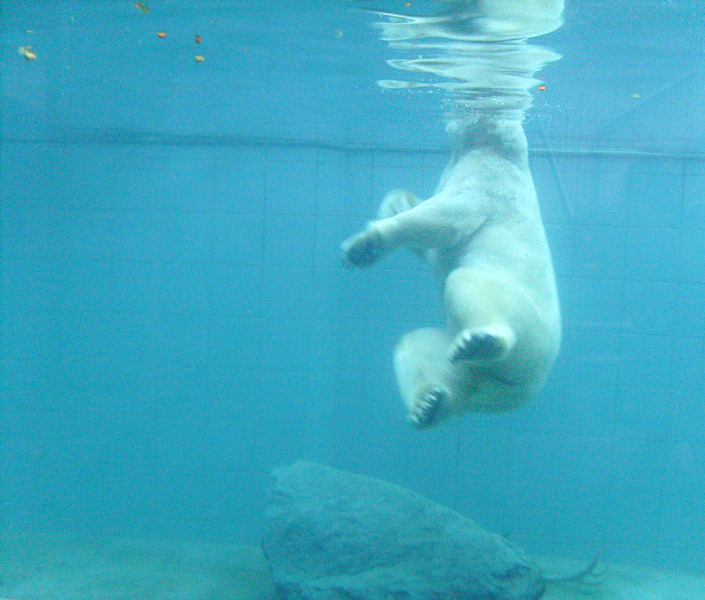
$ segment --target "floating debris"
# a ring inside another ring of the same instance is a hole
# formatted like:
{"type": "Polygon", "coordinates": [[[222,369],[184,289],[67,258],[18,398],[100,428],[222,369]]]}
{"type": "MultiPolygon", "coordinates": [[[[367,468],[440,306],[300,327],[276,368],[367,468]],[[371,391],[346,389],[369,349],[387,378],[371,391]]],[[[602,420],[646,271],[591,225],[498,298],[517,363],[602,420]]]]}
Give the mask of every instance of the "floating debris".
{"type": "Polygon", "coordinates": [[[19,54],[27,60],[33,60],[37,58],[36,54],[33,50],[32,46],[20,46],[18,49],[19,54]]]}
{"type": "Polygon", "coordinates": [[[196,55],[194,58],[196,63],[201,63],[205,61],[205,59],[203,55],[196,55]]]}
{"type": "Polygon", "coordinates": [[[200,35],[195,35],[195,43],[199,44],[202,43],[202,39],[200,35]]]}
{"type": "Polygon", "coordinates": [[[167,37],[167,36],[166,32],[162,31],[158,31],[160,32],[157,32],[157,36],[161,39],[163,39],[167,37]]]}
{"type": "Polygon", "coordinates": [[[139,10],[142,14],[146,14],[150,12],[149,2],[146,0],[142,0],[144,1],[139,1],[134,3],[135,8],[139,10]]]}

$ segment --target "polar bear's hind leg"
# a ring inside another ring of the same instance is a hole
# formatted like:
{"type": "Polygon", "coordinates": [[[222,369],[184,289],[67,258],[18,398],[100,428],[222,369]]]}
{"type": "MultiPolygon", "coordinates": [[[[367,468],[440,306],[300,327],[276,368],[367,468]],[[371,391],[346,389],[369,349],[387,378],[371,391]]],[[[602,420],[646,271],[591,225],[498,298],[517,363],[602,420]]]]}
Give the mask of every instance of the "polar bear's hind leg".
{"type": "Polygon", "coordinates": [[[461,267],[452,271],[447,277],[444,291],[446,312],[454,335],[447,357],[454,362],[465,360],[481,363],[498,361],[507,357],[517,343],[516,321],[517,303],[525,300],[528,307],[530,301],[524,294],[522,289],[512,282],[511,277],[497,273],[465,267],[461,267]]]}
{"type": "Polygon", "coordinates": [[[414,426],[422,428],[438,423],[451,414],[454,400],[449,386],[452,379],[451,371],[454,367],[447,358],[447,349],[450,342],[450,336],[442,330],[435,328],[423,328],[405,334],[396,347],[394,357],[394,368],[399,388],[407,410],[408,417],[414,426]]]}
{"type": "Polygon", "coordinates": [[[467,360],[481,362],[488,362],[500,360],[506,357],[514,346],[516,339],[513,329],[506,325],[498,324],[466,329],[456,336],[451,345],[448,357],[451,362],[462,360],[467,360]]]}
{"type": "Polygon", "coordinates": [[[414,426],[420,429],[432,425],[437,422],[444,409],[448,409],[448,395],[442,388],[434,388],[422,394],[417,400],[413,408],[409,413],[409,419],[414,426]]]}

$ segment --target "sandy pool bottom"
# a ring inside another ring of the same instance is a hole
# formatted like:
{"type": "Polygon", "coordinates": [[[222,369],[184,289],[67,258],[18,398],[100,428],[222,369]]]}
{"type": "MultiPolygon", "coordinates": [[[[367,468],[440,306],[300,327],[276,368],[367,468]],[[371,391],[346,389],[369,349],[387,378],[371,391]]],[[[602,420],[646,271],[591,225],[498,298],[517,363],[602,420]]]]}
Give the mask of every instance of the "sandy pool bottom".
{"type": "MultiPolygon", "coordinates": [[[[258,546],[251,545],[221,545],[185,542],[142,540],[122,538],[90,539],[64,535],[25,536],[14,534],[0,535],[0,600],[271,600],[277,597],[268,579],[266,562],[258,546]]],[[[705,577],[619,566],[600,564],[595,574],[582,583],[549,583],[544,600],[705,600],[705,577]]],[[[536,561],[547,575],[578,571],[585,563],[543,558],[536,561]]]]}

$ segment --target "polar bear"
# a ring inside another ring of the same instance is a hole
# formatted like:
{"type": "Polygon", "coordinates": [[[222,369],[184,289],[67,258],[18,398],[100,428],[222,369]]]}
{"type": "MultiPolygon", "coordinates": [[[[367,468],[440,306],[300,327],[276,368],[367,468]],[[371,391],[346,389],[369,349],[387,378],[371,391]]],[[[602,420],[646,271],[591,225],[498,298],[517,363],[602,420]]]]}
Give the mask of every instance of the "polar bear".
{"type": "Polygon", "coordinates": [[[454,133],[454,151],[434,195],[423,201],[406,190],[394,190],[385,197],[374,220],[365,229],[341,243],[342,256],[349,265],[361,267],[372,265],[388,252],[401,247],[410,248],[429,262],[442,286],[447,322],[445,328],[422,328],[403,335],[394,352],[394,366],[398,385],[411,421],[417,428],[425,428],[467,411],[503,413],[518,408],[540,389],[557,355],[561,337],[560,314],[553,267],[528,162],[527,141],[520,120],[485,117],[465,125],[454,133]]]}

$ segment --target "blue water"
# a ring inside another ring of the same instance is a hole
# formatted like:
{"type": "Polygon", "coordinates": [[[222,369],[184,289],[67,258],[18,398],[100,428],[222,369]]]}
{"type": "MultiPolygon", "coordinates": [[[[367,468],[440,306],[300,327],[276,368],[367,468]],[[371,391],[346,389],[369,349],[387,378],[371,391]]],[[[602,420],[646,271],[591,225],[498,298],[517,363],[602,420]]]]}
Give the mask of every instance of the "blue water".
{"type": "Polygon", "coordinates": [[[437,290],[426,268],[411,254],[397,253],[369,272],[348,271],[340,263],[337,245],[371,218],[385,191],[402,185],[425,197],[432,193],[448,155],[441,89],[383,90],[375,82],[400,76],[384,61],[394,57],[363,8],[430,12],[435,3],[314,1],[152,2],[145,13],[128,0],[0,3],[0,202],[1,270],[0,527],[6,531],[62,531],[220,541],[260,539],[269,469],[301,457],[393,481],[444,503],[533,553],[583,558],[602,552],[605,560],[701,573],[705,559],[705,76],[705,9],[699,0],[568,1],[562,27],[537,41],[564,57],[545,66],[526,119],[532,169],[556,267],[565,330],[561,354],[541,396],[511,415],[466,417],[424,433],[412,430],[405,421],[391,369],[392,346],[404,331],[442,319],[437,290]],[[26,59],[17,49],[29,45],[36,58],[26,59]]]}

